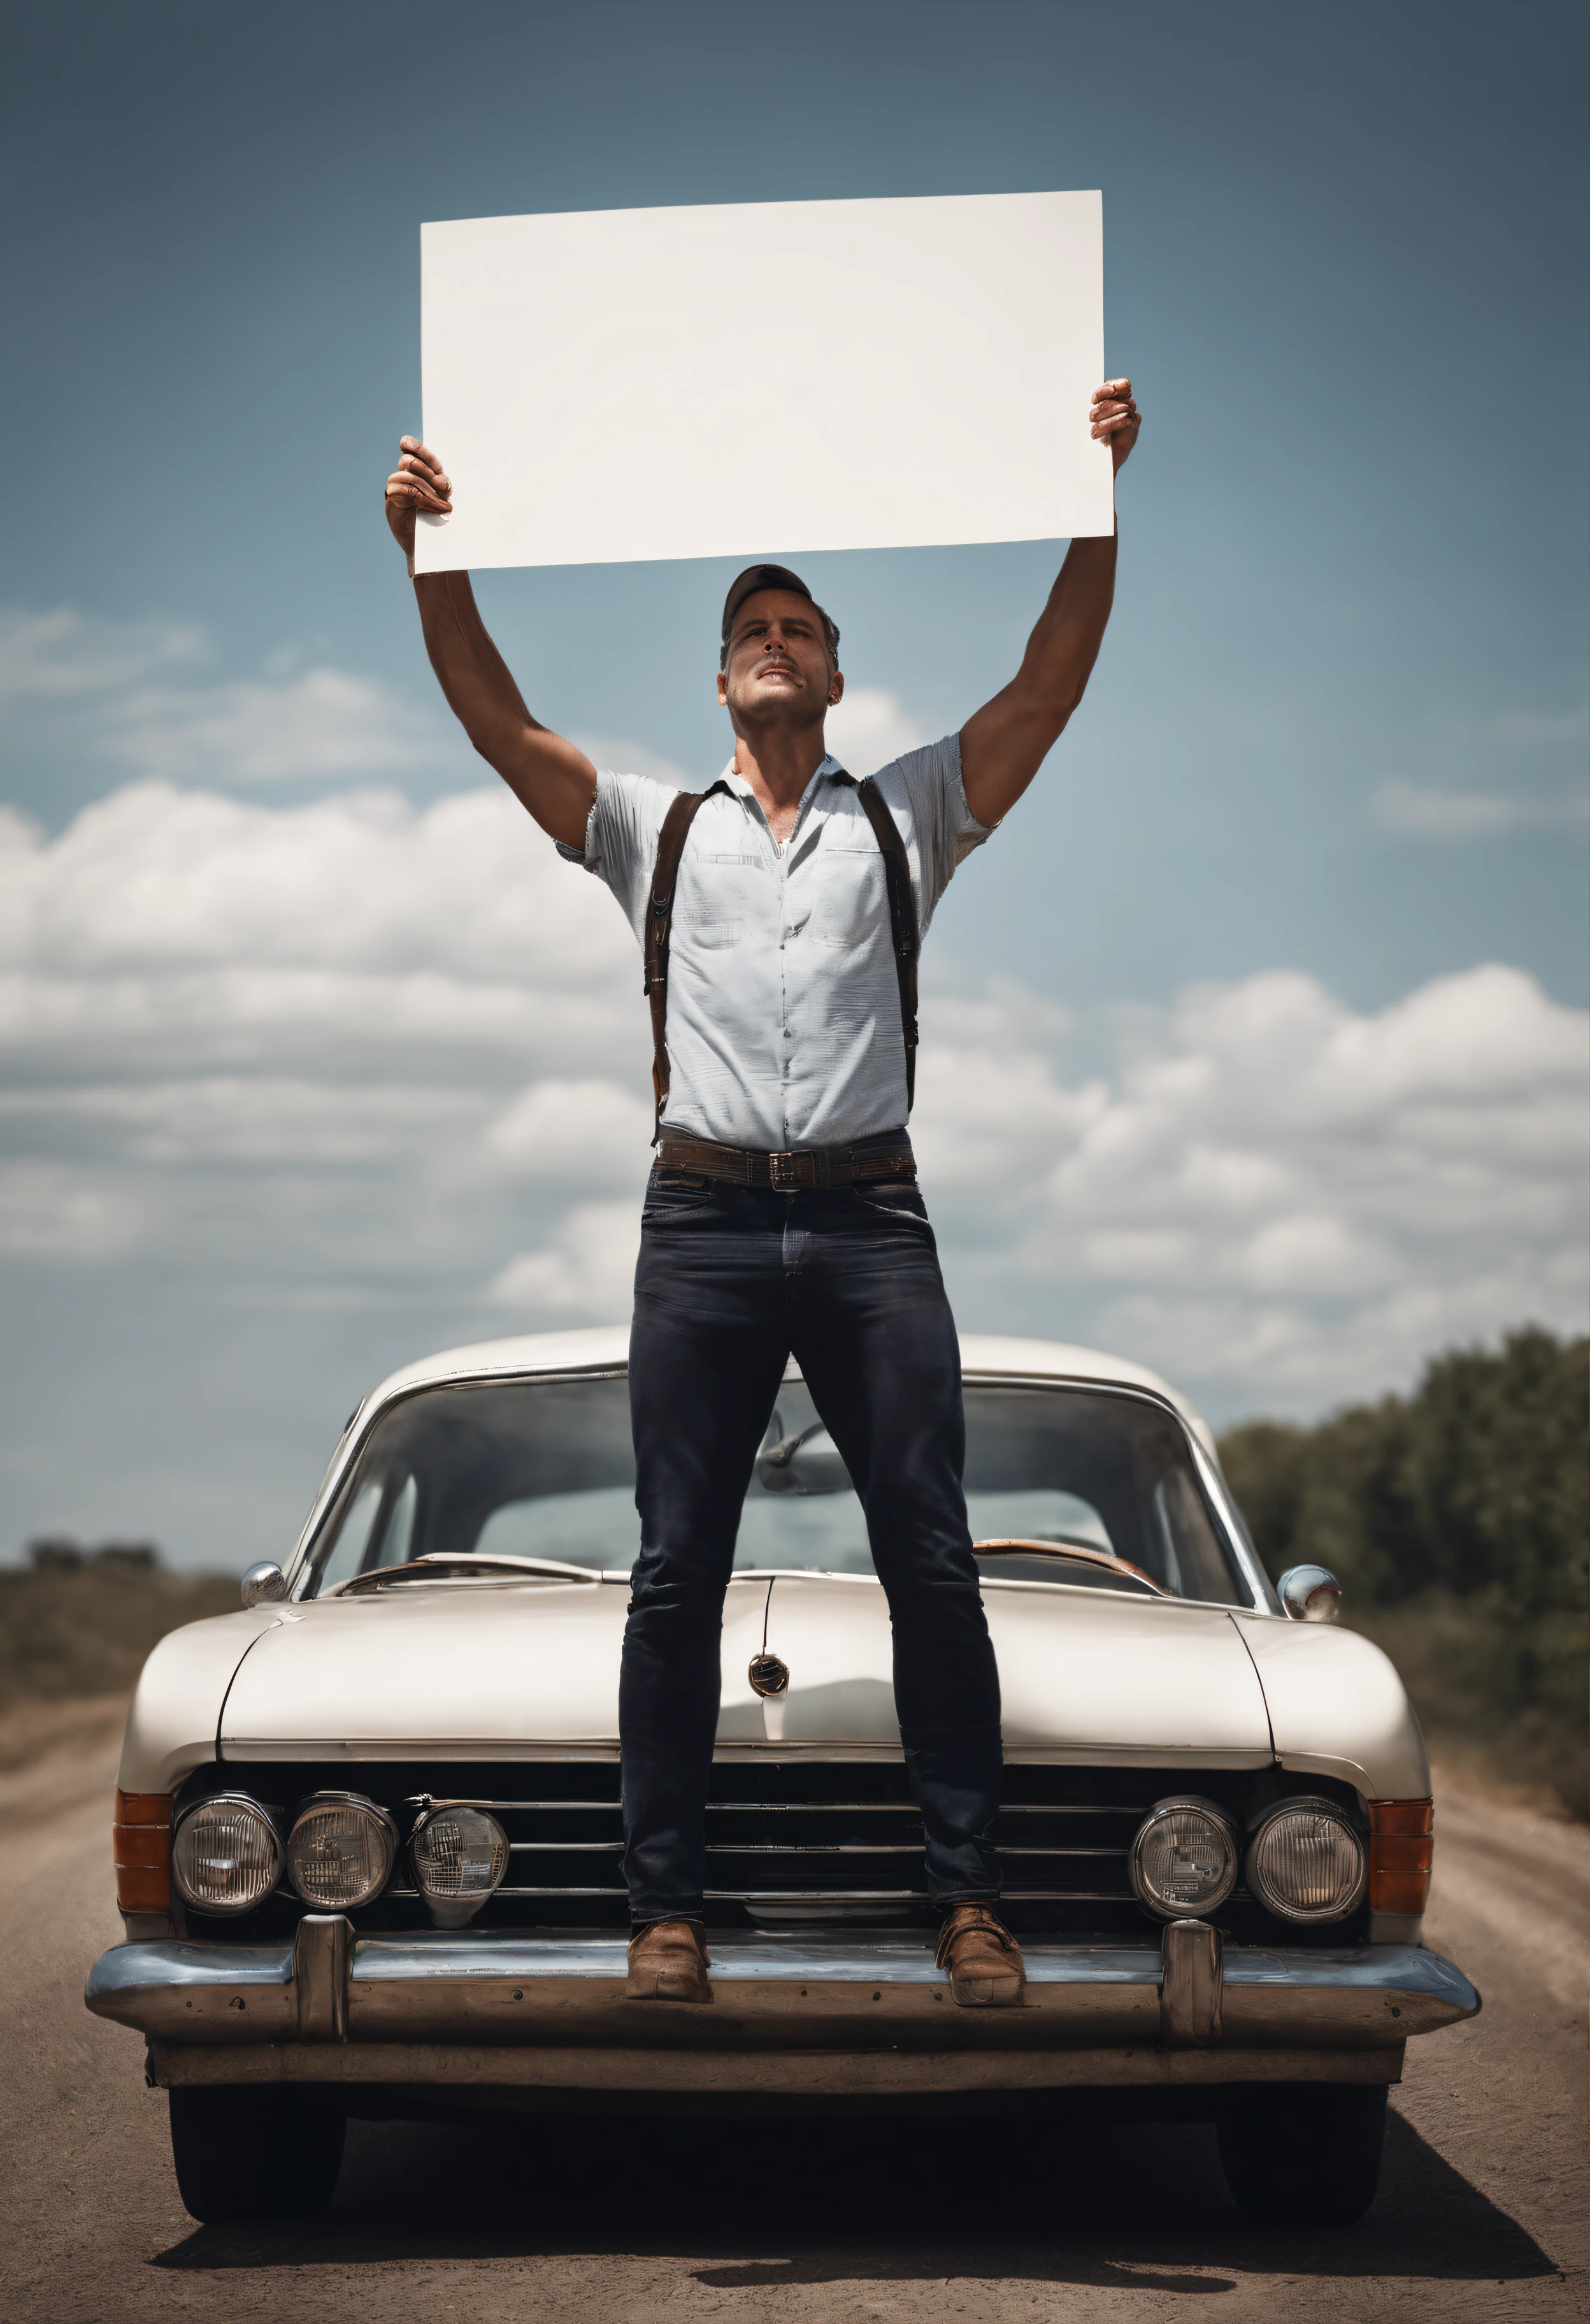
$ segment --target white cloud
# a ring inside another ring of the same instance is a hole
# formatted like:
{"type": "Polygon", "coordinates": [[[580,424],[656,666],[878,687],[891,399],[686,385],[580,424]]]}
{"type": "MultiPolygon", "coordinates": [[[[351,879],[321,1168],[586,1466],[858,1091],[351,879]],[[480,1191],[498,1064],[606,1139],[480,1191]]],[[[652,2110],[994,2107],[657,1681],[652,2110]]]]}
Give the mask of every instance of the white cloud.
{"type": "Polygon", "coordinates": [[[0,1252],[12,1258],[89,1262],[117,1257],[137,1245],[141,1224],[134,1204],[122,1189],[105,1184],[95,1172],[77,1170],[59,1160],[45,1163],[22,1159],[0,1163],[0,1252]]]}
{"type": "Polygon", "coordinates": [[[896,693],[887,688],[859,687],[847,689],[839,705],[829,712],[824,729],[828,750],[858,777],[871,774],[902,754],[939,739],[912,717],[896,693]]]}
{"type": "Polygon", "coordinates": [[[133,622],[110,622],[90,618],[68,606],[40,613],[13,607],[0,609],[0,704],[28,699],[60,701],[97,696],[145,680],[155,671],[203,662],[207,655],[204,633],[194,625],[157,619],[133,622]]]}
{"type": "MultiPolygon", "coordinates": [[[[419,811],[379,792],[283,809],[146,782],[97,801],[52,842],[15,816],[0,819],[0,1125],[23,1174],[0,1191],[13,1248],[97,1253],[214,1250],[235,1231],[257,1251],[323,1270],[343,1236],[354,1269],[465,1268],[480,1296],[565,1318],[618,1301],[633,1245],[612,1223],[637,1199],[648,1157],[648,1033],[631,936],[604,890],[558,858],[505,791],[469,792],[419,811]]],[[[1079,1079],[1066,1071],[1067,1013],[1016,984],[929,991],[916,1133],[951,1268],[985,1306],[1064,1333],[1138,1334],[1137,1351],[1245,1396],[1345,1392],[1358,1370],[1380,1382],[1423,1352],[1401,1335],[1429,1315],[1472,1333],[1531,1312],[1569,1321],[1578,1311],[1586,1031],[1519,972],[1494,965],[1434,982],[1378,1014],[1354,1013],[1307,976],[1282,971],[1185,993],[1171,1010],[1120,1011],[1110,1067],[1079,1079]]]]}
{"type": "Polygon", "coordinates": [[[968,1253],[960,1273],[979,1304],[1019,1305],[1029,1324],[1144,1356],[1229,1408],[1278,1402],[1293,1406],[1375,1391],[1407,1374],[1433,1347],[1531,1317],[1577,1329],[1585,1314],[1584,1189],[1590,1029],[1583,1014],[1554,1005],[1520,972],[1494,965],[1438,980],[1376,1015],[1356,1014],[1304,975],[1274,971],[1228,987],[1190,991],[1171,1010],[1123,1013],[1115,1074],[1068,1087],[1056,1049],[997,1008],[961,1028],[968,1047],[924,1047],[916,1139],[944,1240],[968,1253]]]}
{"type": "Polygon", "coordinates": [[[65,606],[43,613],[0,608],[0,706],[49,709],[58,728],[90,753],[113,764],[178,781],[251,783],[290,779],[339,782],[405,772],[461,757],[465,747],[427,698],[422,706],[400,699],[364,678],[331,667],[299,668],[291,652],[274,653],[258,677],[219,681],[205,673],[215,656],[204,632],[192,625],[160,620],[121,622],[91,618],[65,606]]]}
{"type": "MultiPolygon", "coordinates": [[[[332,1434],[349,1399],[389,1365],[464,1338],[625,1316],[650,1133],[649,1038],[633,937],[602,887],[561,860],[505,791],[479,789],[419,810],[377,792],[286,808],[148,781],[97,801],[56,838],[0,814],[0,1239],[11,1296],[89,1317],[76,1345],[110,1367],[131,1330],[157,1415],[137,1436],[138,1457],[181,1507],[194,1461],[212,1462],[217,1508],[251,1437],[290,1393],[332,1434]],[[214,1379],[225,1409],[198,1449],[179,1379],[214,1379]],[[145,1316],[171,1314],[166,1342],[145,1316]]],[[[1377,1012],[1355,1012],[1307,976],[1279,970],[1115,1016],[1088,1074],[1068,1062],[1080,1028],[1056,1005],[1009,982],[977,987],[930,953],[916,1132],[926,1191],[962,1324],[1092,1342],[1153,1362],[1224,1416],[1261,1408],[1307,1410],[1406,1380],[1432,1349],[1530,1318],[1576,1327],[1584,1314],[1586,1021],[1505,965],[1439,979],[1377,1012]]],[[[105,1523],[164,1528],[163,1500],[115,1510],[128,1455],[106,1452],[105,1523]]],[[[60,1391],[56,1474],[77,1473],[81,1379],[60,1391]]],[[[13,1480],[46,1461],[42,1440],[0,1447],[13,1480]]],[[[131,1394],[124,1362],[89,1392],[110,1413],[131,1394]]],[[[280,1546],[249,1514],[239,1540],[280,1546]]],[[[40,1525],[62,1521],[40,1484],[40,1525]]]]}
{"type": "Polygon", "coordinates": [[[458,1268],[479,1297],[531,1222],[594,1187],[639,1191],[649,1154],[648,1036],[633,937],[602,889],[557,856],[506,790],[472,791],[418,811],[390,794],[355,795],[284,810],[151,781],[97,801],[52,841],[14,814],[0,819],[0,1137],[32,1168],[68,1160],[83,1183],[56,1225],[32,1176],[0,1189],[0,1230],[17,1250],[136,1250],[163,1264],[208,1263],[225,1250],[279,1285],[300,1269],[358,1284],[458,1268]],[[115,1236],[87,1201],[96,1189],[115,1236]]]}
{"type": "Polygon", "coordinates": [[[608,1080],[552,1078],[536,1083],[490,1129],[487,1144],[518,1178],[542,1187],[589,1190],[593,1185],[632,1182],[634,1157],[648,1148],[653,1130],[653,1110],[638,1093],[608,1080]]]}
{"type": "Polygon", "coordinates": [[[103,728],[100,745],[106,756],[152,774],[180,779],[248,781],[309,779],[337,781],[435,764],[439,741],[431,715],[409,711],[368,681],[335,669],[321,668],[290,676],[200,687],[144,687],[130,690],[103,728]]]}
{"type": "Polygon", "coordinates": [[[547,1246],[514,1258],[490,1286],[489,1296],[496,1305],[570,1320],[621,1319],[628,1314],[639,1238],[639,1206],[634,1201],[578,1204],[565,1215],[547,1246]]]}
{"type": "Polygon", "coordinates": [[[1511,831],[1531,829],[1583,829],[1590,819],[1590,801],[1582,795],[1550,798],[1522,794],[1443,788],[1397,779],[1382,786],[1371,800],[1371,815],[1383,827],[1408,836],[1450,843],[1481,839],[1511,831]]]}
{"type": "MultiPolygon", "coordinates": [[[[369,791],[283,810],[154,782],[126,787],[91,805],[52,843],[14,815],[0,824],[0,965],[47,974],[58,966],[77,975],[202,977],[207,988],[219,970],[241,979],[371,975],[511,985],[528,978],[565,983],[576,1005],[590,976],[611,977],[634,944],[597,883],[561,860],[504,788],[452,796],[419,812],[396,794],[369,791]]],[[[386,1028],[373,1013],[366,1035],[380,1040],[386,1028]]]]}

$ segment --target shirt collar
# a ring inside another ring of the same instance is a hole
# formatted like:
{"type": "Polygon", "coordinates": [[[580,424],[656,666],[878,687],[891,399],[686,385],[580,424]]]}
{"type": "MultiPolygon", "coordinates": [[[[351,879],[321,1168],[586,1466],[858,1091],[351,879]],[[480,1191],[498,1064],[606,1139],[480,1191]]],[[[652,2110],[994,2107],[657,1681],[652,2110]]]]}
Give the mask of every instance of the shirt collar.
{"type": "MultiPolygon", "coordinates": [[[[813,782],[827,778],[854,782],[855,779],[832,753],[826,753],[814,772],[813,782]]],[[[723,770],[720,779],[726,783],[736,795],[745,798],[755,798],[747,779],[736,770],[731,758],[723,770]]]]}

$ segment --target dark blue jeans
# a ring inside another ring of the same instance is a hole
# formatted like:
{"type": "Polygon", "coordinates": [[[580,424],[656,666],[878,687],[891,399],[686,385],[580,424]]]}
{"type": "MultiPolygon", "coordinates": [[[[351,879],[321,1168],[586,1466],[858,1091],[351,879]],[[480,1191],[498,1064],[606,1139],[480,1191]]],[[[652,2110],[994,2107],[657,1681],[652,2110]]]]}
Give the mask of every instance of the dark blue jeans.
{"type": "Polygon", "coordinates": [[[993,1900],[999,1889],[991,1831],[999,1803],[1001,1767],[998,1676],[980,1599],[962,1491],[964,1427],[958,1342],[924,1208],[914,1187],[868,1185],[794,1193],[671,1181],[654,1172],[645,1207],[629,1367],[641,1535],[624,1640],[620,1693],[626,1877],[635,1922],[703,1913],[706,1796],[719,1709],[721,1615],[744,1495],[792,1351],[859,1495],[892,1620],[895,1699],[909,1777],[925,1826],[927,1887],[938,1904],[993,1900]]]}

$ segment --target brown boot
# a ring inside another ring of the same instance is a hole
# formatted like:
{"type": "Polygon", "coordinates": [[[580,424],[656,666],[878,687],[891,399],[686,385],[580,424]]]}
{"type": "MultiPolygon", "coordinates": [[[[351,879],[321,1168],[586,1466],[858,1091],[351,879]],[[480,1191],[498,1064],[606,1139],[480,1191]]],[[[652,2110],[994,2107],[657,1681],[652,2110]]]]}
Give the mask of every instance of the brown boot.
{"type": "Polygon", "coordinates": [[[639,1930],[629,1943],[627,1997],[710,2004],[714,1997],[707,1972],[710,1964],[700,1923],[680,1917],[650,1923],[639,1930]]]}
{"type": "Polygon", "coordinates": [[[988,1906],[966,1903],[952,1908],[942,1926],[935,1957],[938,1967],[949,1969],[953,2002],[967,2006],[1021,2006],[1025,1992],[1025,1966],[1016,1942],[988,1906]]]}

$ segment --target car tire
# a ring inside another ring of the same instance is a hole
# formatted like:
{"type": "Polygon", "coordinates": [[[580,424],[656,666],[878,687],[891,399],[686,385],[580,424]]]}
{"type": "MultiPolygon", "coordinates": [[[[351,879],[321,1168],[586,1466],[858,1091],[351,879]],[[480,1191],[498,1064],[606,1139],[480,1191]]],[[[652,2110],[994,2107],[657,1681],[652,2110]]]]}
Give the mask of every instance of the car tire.
{"type": "Polygon", "coordinates": [[[1378,2190],[1388,2094],[1383,2085],[1274,2085],[1233,2091],[1217,2123],[1219,2157],[1229,2191],[1243,2214],[1258,2223],[1295,2227],[1350,2225],[1367,2212],[1378,2190]]]}
{"type": "Polygon", "coordinates": [[[198,2221],[213,2223],[301,2217],[325,2208],[335,2190],[342,2158],[346,2120],[339,2105],[320,2092],[290,2088],[175,2088],[169,2092],[172,2153],[179,2190],[185,2208],[198,2221]]]}

